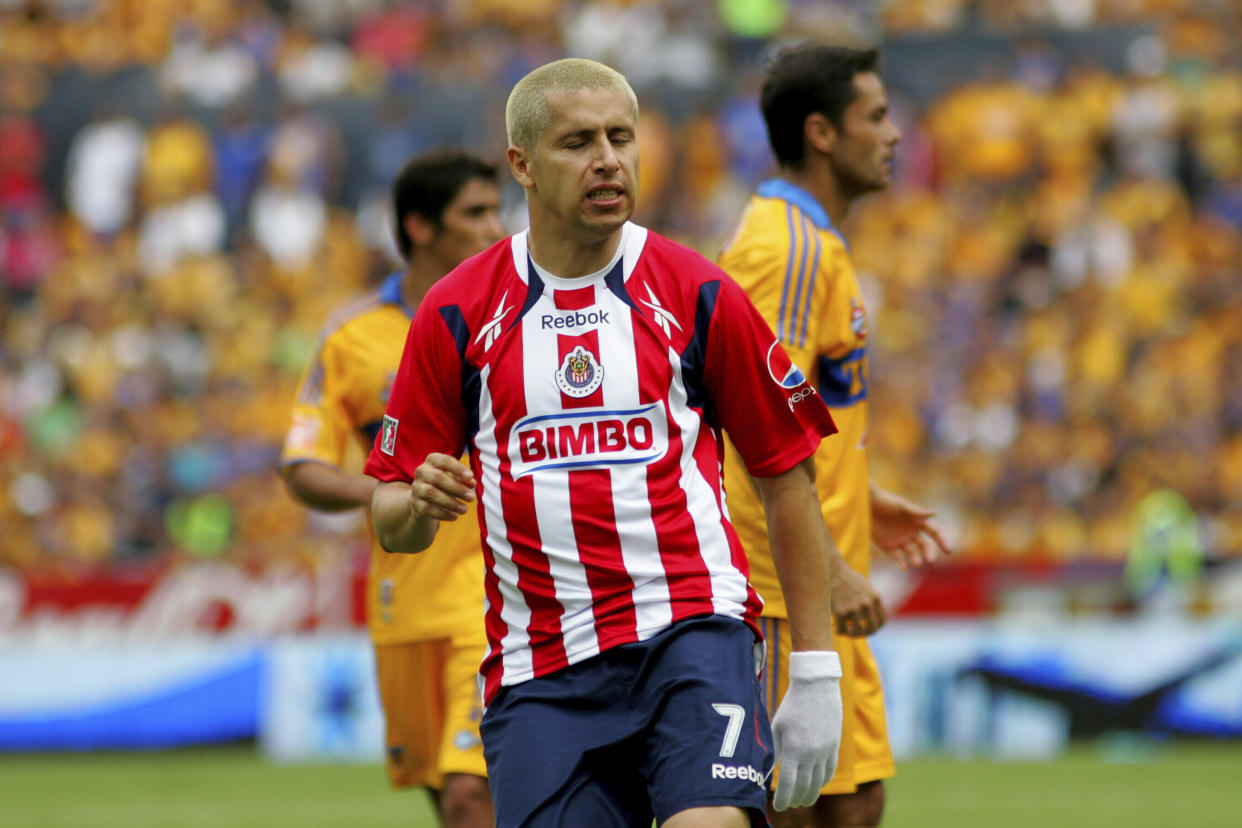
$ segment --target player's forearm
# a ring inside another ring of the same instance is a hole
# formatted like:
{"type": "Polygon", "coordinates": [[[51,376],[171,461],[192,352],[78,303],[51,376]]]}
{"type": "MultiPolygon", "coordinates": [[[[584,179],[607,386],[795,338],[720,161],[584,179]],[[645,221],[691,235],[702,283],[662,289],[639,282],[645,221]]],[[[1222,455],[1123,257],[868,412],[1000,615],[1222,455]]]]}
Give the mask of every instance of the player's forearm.
{"type": "Polygon", "coordinates": [[[388,482],[377,485],[372,495],[371,506],[372,522],[376,537],[383,548],[392,553],[417,553],[427,548],[431,543],[438,528],[439,521],[424,514],[416,514],[411,506],[409,483],[388,482]]]}
{"type": "Polygon", "coordinates": [[[297,463],[284,469],[284,476],[288,489],[295,498],[308,507],[322,511],[336,512],[369,506],[377,480],[363,475],[348,474],[331,465],[321,462],[308,461],[297,463]]]}
{"type": "Polygon", "coordinates": [[[827,650],[832,648],[830,621],[830,559],[834,546],[823,521],[814,484],[813,463],[809,460],[781,475],[757,479],[765,507],[771,552],[786,604],[794,650],[827,650]]]}

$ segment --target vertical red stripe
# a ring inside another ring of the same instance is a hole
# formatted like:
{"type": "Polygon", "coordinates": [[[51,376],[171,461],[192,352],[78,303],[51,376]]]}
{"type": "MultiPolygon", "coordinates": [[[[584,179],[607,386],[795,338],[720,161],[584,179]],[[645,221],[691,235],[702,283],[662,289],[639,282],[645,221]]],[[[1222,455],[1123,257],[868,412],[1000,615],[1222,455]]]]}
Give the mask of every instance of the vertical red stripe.
{"type": "Polygon", "coordinates": [[[633,597],[633,581],[625,567],[614,513],[611,474],[608,470],[583,470],[570,473],[570,508],[578,552],[592,596],[596,631],[601,649],[618,644],[637,640],[637,620],[633,597]]]}
{"type": "Polygon", "coordinates": [[[662,401],[661,414],[667,419],[669,437],[668,450],[664,457],[647,467],[648,494],[661,562],[666,574],[670,596],[672,617],[674,621],[712,611],[710,573],[702,556],[694,523],[688,511],[688,500],[681,486],[680,460],[683,449],[683,437],[679,426],[671,416],[667,392],[673,382],[667,347],[655,333],[650,322],[634,314],[635,351],[639,358],[638,372],[641,402],[662,401]]]}

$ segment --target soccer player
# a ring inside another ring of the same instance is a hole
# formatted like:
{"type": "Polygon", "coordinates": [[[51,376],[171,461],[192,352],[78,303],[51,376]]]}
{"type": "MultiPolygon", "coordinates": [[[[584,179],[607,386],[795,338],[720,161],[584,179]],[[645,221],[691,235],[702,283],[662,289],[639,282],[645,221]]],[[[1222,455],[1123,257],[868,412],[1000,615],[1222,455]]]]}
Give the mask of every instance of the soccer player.
{"type": "MultiPolygon", "coordinates": [[[[812,44],[781,51],[766,70],[759,100],[780,174],[758,186],[718,262],[747,291],[799,368],[829,407],[841,434],[822,442],[816,454],[816,483],[825,521],[842,555],[833,559],[832,600],[837,636],[833,637],[843,665],[844,729],[836,773],[813,808],[772,815],[777,826],[876,826],[885,806],[883,780],[896,772],[887,736],[880,677],[865,638],[886,621],[879,596],[868,582],[871,543],[891,554],[902,567],[927,564],[950,552],[927,511],[869,484],[867,464],[867,316],[846,243],[838,228],[854,199],[887,186],[899,132],[889,117],[885,91],[877,70],[878,53],[812,44]]],[[[761,501],[737,452],[729,450],[725,466],[729,509],[753,567],[752,580],[765,599],[762,622],[769,644],[764,693],[773,700],[786,691],[790,642],[786,609],[770,552],[761,501]]]]}
{"type": "MultiPolygon", "coordinates": [[[[506,235],[499,217],[500,193],[495,167],[464,153],[445,150],[409,160],[393,184],[395,232],[406,267],[388,277],[377,292],[341,310],[325,325],[317,351],[302,378],[282,456],[282,469],[290,492],[305,505],[330,512],[369,506],[375,479],[344,469],[351,443],[365,455],[375,440],[412,317],[432,285],[464,259],[484,249],[506,235]]],[[[447,527],[427,553],[419,557],[392,555],[377,547],[372,550],[367,585],[367,611],[386,723],[387,771],[394,788],[427,787],[445,826],[491,826],[493,818],[478,727],[481,712],[475,675],[485,650],[481,557],[478,533],[463,523],[447,527]]]]}
{"type": "Polygon", "coordinates": [[[831,773],[837,751],[838,657],[831,649],[828,581],[829,537],[818,509],[811,457],[833,422],[745,295],[722,271],[701,256],[629,221],[637,193],[637,99],[622,75],[595,61],[568,58],[538,67],[516,84],[506,106],[509,169],[526,191],[530,228],[469,260],[431,289],[415,316],[379,438],[365,469],[381,481],[372,499],[376,535],[389,551],[415,553],[430,543],[439,525],[461,520],[476,497],[484,544],[488,650],[480,669],[486,705],[481,731],[500,826],[635,826],[657,821],[668,828],[765,825],[766,788],[775,753],[781,755],[786,774],[775,794],[776,807],[810,803],[831,773]],[[771,727],[759,697],[758,596],[748,583],[746,557],[727,518],[720,475],[721,429],[730,431],[767,504],[777,571],[782,579],[793,643],[790,689],[771,727]],[[469,466],[456,459],[468,447],[469,466]]]}

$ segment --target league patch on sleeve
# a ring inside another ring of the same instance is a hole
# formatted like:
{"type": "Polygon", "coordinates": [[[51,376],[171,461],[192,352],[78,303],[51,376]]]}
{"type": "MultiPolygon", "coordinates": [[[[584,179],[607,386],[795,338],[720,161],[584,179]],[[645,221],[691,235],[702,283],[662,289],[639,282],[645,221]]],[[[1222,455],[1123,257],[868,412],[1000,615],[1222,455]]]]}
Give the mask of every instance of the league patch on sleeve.
{"type": "Polygon", "coordinates": [[[382,452],[391,456],[395,455],[397,436],[399,421],[385,414],[382,423],[382,427],[379,446],[382,452]]]}

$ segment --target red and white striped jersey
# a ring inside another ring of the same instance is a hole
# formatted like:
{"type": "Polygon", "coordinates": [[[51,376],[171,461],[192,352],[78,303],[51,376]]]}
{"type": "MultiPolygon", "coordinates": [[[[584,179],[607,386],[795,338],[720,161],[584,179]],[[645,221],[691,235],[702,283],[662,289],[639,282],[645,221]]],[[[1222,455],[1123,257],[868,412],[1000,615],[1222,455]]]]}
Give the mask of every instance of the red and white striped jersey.
{"type": "Polygon", "coordinates": [[[812,455],[822,437],[835,431],[830,415],[741,289],[722,271],[698,254],[633,224],[626,224],[614,263],[595,275],[563,280],[536,268],[527,254],[527,234],[518,234],[469,259],[433,287],[420,305],[409,333],[381,432],[367,462],[367,473],[383,481],[408,480],[429,452],[458,456],[468,447],[477,484],[486,573],[486,625],[489,647],[481,668],[488,702],[500,687],[547,674],[621,644],[643,640],[687,617],[714,613],[753,622],[763,603],[748,583],[748,562],[729,521],[721,479],[722,428],[729,433],[752,474],[771,477],[812,455]]]}

